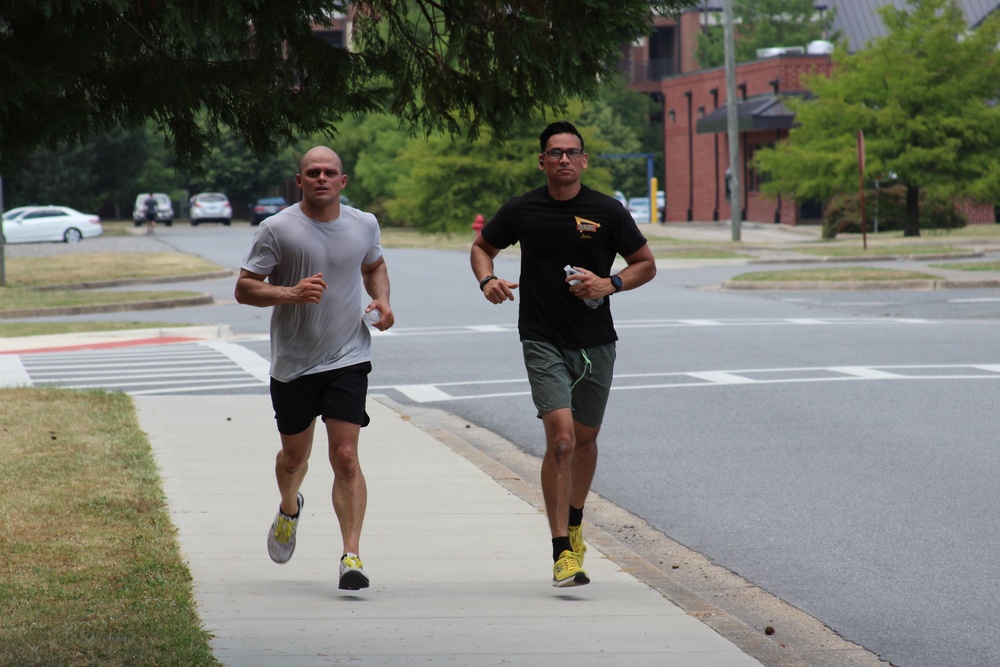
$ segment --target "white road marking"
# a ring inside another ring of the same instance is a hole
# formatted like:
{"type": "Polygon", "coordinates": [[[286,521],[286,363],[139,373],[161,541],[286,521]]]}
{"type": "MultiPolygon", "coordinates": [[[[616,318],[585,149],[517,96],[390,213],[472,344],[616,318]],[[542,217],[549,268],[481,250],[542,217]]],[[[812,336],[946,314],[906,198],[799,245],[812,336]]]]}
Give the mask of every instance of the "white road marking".
{"type": "Polygon", "coordinates": [[[832,371],[867,379],[898,379],[904,377],[897,374],[871,368],[863,367],[830,367],[832,371]]]}
{"type": "Polygon", "coordinates": [[[21,362],[19,355],[13,354],[4,354],[0,356],[0,388],[27,387],[32,386],[32,382],[27,372],[21,362]]]}
{"type": "Polygon", "coordinates": [[[694,372],[685,374],[696,379],[701,379],[714,384],[748,384],[757,382],[757,380],[727,372],[715,371],[709,371],[705,372],[694,372]]]}
{"type": "MultiPolygon", "coordinates": [[[[944,365],[842,366],[786,368],[768,368],[631,374],[615,374],[612,391],[627,391],[717,387],[752,384],[759,385],[856,381],[961,380],[1000,379],[1000,363],[993,364],[944,365]],[[631,383],[637,380],[657,379],[663,382],[631,383]]],[[[415,385],[386,385],[369,387],[370,391],[398,390],[410,399],[417,403],[488,399],[531,395],[526,377],[487,381],[449,382],[415,385]],[[520,384],[525,389],[499,392],[482,392],[487,385],[520,384]]]]}

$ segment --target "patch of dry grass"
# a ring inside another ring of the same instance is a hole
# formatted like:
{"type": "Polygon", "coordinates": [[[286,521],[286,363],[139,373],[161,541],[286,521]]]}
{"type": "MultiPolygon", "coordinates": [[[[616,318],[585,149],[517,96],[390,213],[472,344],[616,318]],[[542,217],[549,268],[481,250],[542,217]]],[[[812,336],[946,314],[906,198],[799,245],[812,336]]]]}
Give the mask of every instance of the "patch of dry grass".
{"type": "Polygon", "coordinates": [[[972,262],[934,264],[928,265],[932,268],[950,269],[974,272],[1000,272],[1000,262],[996,261],[987,261],[983,262],[972,262]]]}
{"type": "Polygon", "coordinates": [[[0,288],[0,311],[21,309],[114,304],[141,302],[199,296],[197,292],[171,290],[167,291],[102,291],[98,292],[83,290],[61,291],[36,291],[32,290],[0,288]]]}
{"type": "Polygon", "coordinates": [[[13,288],[52,285],[73,285],[81,283],[114,279],[155,278],[204,273],[221,270],[219,266],[202,258],[187,253],[79,253],[32,257],[16,257],[6,259],[6,272],[7,286],[13,288]]]}
{"type": "Polygon", "coordinates": [[[149,443],[139,428],[129,397],[120,393],[20,388],[0,391],[0,526],[0,665],[217,665],[195,610],[189,572],[180,555],[149,443]]]}
{"type": "Polygon", "coordinates": [[[939,254],[964,252],[963,248],[934,244],[897,244],[884,245],[870,244],[866,250],[863,246],[847,245],[809,246],[798,247],[794,249],[799,252],[821,256],[836,257],[868,257],[875,256],[880,257],[939,254]]]}
{"type": "Polygon", "coordinates": [[[733,277],[733,281],[753,282],[788,281],[821,281],[840,282],[863,281],[904,280],[932,280],[940,277],[925,273],[875,268],[851,267],[841,268],[822,268],[756,272],[743,274],[733,277]]]}

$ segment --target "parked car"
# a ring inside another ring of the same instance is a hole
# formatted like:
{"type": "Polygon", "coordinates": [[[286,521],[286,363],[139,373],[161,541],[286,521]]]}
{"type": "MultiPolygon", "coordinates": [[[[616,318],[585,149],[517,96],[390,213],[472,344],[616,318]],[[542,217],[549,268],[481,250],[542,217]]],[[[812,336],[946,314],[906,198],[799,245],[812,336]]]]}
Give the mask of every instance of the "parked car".
{"type": "Polygon", "coordinates": [[[270,198],[264,198],[258,199],[251,212],[250,217],[250,225],[259,225],[261,221],[287,207],[287,201],[282,197],[274,197],[270,198]]]}
{"type": "Polygon", "coordinates": [[[665,221],[665,192],[662,190],[658,190],[656,195],[657,205],[657,213],[656,220],[660,222],[665,221]]]}
{"type": "Polygon", "coordinates": [[[156,222],[164,224],[166,226],[172,226],[174,215],[174,211],[170,197],[164,193],[141,193],[136,198],[133,213],[134,226],[138,227],[146,223],[145,216],[145,202],[151,195],[156,203],[156,222]]]}
{"type": "Polygon", "coordinates": [[[641,224],[650,222],[650,201],[649,197],[634,197],[628,200],[628,209],[636,223],[641,224]]]}
{"type": "Polygon", "coordinates": [[[3,235],[5,243],[21,243],[51,241],[77,243],[82,239],[100,236],[103,232],[99,216],[92,214],[85,214],[71,208],[59,206],[32,206],[14,209],[3,214],[3,235]]]}
{"type": "Polygon", "coordinates": [[[228,227],[232,222],[232,207],[226,195],[221,193],[200,193],[191,198],[190,218],[192,227],[204,222],[220,222],[228,227]]]}
{"type": "Polygon", "coordinates": [[[623,192],[619,190],[615,190],[613,196],[617,200],[621,203],[622,206],[627,208],[628,204],[628,201],[623,192]]]}

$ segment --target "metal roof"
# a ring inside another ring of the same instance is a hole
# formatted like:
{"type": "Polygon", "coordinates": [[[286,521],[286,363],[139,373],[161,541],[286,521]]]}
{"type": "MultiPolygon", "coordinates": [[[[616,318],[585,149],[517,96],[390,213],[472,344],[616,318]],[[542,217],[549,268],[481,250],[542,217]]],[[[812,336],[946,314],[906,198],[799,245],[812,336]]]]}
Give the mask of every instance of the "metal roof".
{"type": "MultiPolygon", "coordinates": [[[[899,9],[908,9],[910,5],[904,0],[829,0],[825,6],[837,9],[833,22],[833,28],[840,31],[851,52],[861,49],[872,40],[884,37],[888,34],[877,9],[890,4],[899,9]]],[[[957,4],[962,10],[970,28],[978,27],[989,14],[1000,8],[1000,3],[988,0],[958,0],[957,4]]]]}
{"type": "MultiPolygon", "coordinates": [[[[888,33],[877,10],[881,7],[889,5],[906,10],[909,6],[906,0],[819,0],[813,5],[820,10],[836,9],[832,29],[840,32],[851,52],[857,51],[874,39],[885,37],[888,33]]],[[[989,14],[1000,9],[1000,3],[995,0],[956,0],[962,10],[970,28],[977,28],[989,14]]],[[[722,8],[718,0],[706,0],[698,6],[687,11],[698,11],[721,12],[722,8]]]]}

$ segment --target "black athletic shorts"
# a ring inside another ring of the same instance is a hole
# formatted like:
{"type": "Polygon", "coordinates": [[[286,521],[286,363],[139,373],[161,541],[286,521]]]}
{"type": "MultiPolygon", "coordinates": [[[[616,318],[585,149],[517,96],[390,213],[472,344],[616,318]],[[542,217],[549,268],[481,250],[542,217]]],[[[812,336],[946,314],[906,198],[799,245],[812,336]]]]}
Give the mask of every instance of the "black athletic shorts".
{"type": "Polygon", "coordinates": [[[294,435],[305,431],[317,416],[322,416],[324,421],[328,418],[366,426],[370,421],[365,409],[369,375],[372,369],[370,361],[351,366],[302,376],[286,383],[270,378],[270,394],[279,433],[286,435],[294,435]]]}

